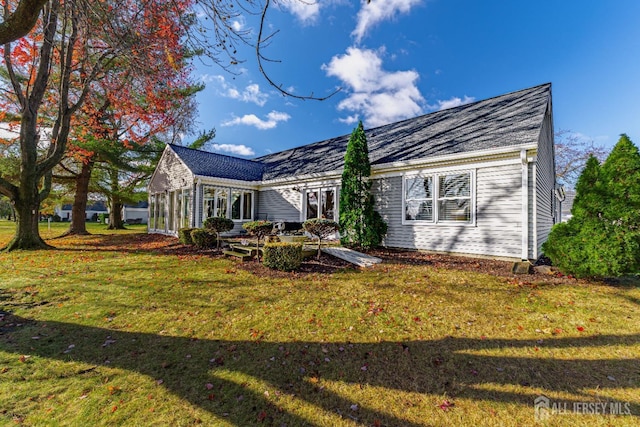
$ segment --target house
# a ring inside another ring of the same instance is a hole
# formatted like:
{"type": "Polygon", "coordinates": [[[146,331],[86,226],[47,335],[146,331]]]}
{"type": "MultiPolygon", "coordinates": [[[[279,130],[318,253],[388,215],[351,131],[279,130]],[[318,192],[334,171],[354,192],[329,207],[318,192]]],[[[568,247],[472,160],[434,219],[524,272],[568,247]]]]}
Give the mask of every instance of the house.
{"type": "Polygon", "coordinates": [[[149,205],[148,201],[142,201],[135,204],[125,204],[122,209],[122,220],[127,223],[136,223],[147,224],[148,220],[149,210],[149,205]]]}
{"type": "MultiPolygon", "coordinates": [[[[87,205],[85,211],[85,216],[87,221],[96,221],[99,215],[108,213],[107,207],[104,201],[99,200],[94,202],[87,205]]],[[[71,221],[72,213],[72,204],[63,204],[65,205],[56,206],[54,209],[54,214],[59,216],[62,221],[71,221]]]]}
{"type": "Polygon", "coordinates": [[[575,190],[569,189],[565,192],[563,200],[560,206],[560,211],[559,213],[561,222],[567,222],[572,216],[571,212],[576,194],[575,190]]]}
{"type": "MultiPolygon", "coordinates": [[[[544,84],[526,89],[367,130],[366,134],[372,168],[372,187],[377,210],[388,224],[388,232],[383,244],[388,247],[427,250],[519,259],[537,259],[553,224],[558,221],[558,202],[555,196],[555,171],[551,84],[544,84]]],[[[149,232],[175,234],[180,227],[200,226],[208,216],[224,216],[232,219],[236,227],[229,233],[237,233],[244,222],[256,219],[299,221],[317,217],[338,220],[341,174],[349,134],[302,146],[250,160],[190,149],[175,145],[167,145],[149,184],[149,232]]]]}

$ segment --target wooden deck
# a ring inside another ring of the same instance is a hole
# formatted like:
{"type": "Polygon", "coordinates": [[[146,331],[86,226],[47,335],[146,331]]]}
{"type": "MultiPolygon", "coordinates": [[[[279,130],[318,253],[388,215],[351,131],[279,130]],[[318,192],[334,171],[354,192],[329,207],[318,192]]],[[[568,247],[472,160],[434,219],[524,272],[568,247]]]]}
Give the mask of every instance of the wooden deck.
{"type": "Polygon", "coordinates": [[[320,250],[325,253],[339,258],[356,265],[360,267],[370,267],[383,261],[379,258],[371,256],[346,248],[342,247],[324,247],[320,250]]]}

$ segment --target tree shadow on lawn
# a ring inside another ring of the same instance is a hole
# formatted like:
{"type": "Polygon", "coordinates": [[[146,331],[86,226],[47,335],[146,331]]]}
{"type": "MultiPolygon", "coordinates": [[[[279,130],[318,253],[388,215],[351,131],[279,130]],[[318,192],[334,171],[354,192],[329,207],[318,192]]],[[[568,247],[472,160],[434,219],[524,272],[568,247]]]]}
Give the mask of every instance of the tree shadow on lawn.
{"type": "MultiPolygon", "coordinates": [[[[68,323],[35,321],[0,312],[0,349],[18,355],[29,355],[64,361],[82,362],[95,366],[70,375],[96,375],[100,368],[120,368],[145,375],[181,398],[239,426],[262,422],[275,425],[318,425],[322,424],[286,408],[291,400],[314,406],[331,415],[347,417],[361,425],[391,425],[414,426],[418,424],[350,399],[320,385],[324,381],[345,383],[350,385],[382,387],[387,390],[431,395],[435,407],[445,396],[453,401],[458,398],[509,403],[530,406],[533,418],[533,403],[540,389],[550,393],[569,392],[574,398],[564,402],[594,402],[594,395],[583,390],[638,388],[640,372],[629,367],[640,366],[640,359],[568,359],[535,357],[534,347],[555,352],[570,348],[580,348],[585,355],[591,347],[614,345],[634,346],[640,343],[640,334],[548,339],[542,343],[531,340],[449,338],[420,341],[365,343],[334,342],[330,343],[289,341],[285,342],[264,342],[257,332],[254,340],[205,340],[112,330],[68,323]],[[531,357],[510,357],[489,355],[483,352],[499,349],[520,349],[521,354],[531,351],[531,357]],[[522,393],[484,388],[492,385],[517,387],[522,393]],[[262,390],[251,389],[247,383],[252,377],[264,385],[262,390]],[[355,412],[351,405],[360,405],[355,412]]],[[[630,402],[632,417],[640,417],[640,402],[630,402]]],[[[412,405],[410,396],[404,401],[408,408],[412,405]]]]}

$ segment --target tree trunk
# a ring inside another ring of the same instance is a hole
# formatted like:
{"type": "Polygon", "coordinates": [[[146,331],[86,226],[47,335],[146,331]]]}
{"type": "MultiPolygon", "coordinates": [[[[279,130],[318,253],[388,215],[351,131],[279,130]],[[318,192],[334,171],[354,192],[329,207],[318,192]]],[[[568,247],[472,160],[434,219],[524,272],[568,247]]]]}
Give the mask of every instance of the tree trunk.
{"type": "Polygon", "coordinates": [[[86,228],[86,211],[90,179],[94,163],[94,162],[90,160],[82,163],[82,167],[80,172],[76,178],[76,186],[74,200],[72,207],[72,216],[70,226],[65,235],[85,235],[90,234],[86,228]]]}
{"type": "Polygon", "coordinates": [[[21,183],[18,196],[13,202],[15,208],[14,213],[16,220],[16,233],[12,241],[7,245],[6,250],[10,251],[18,249],[26,250],[41,249],[51,249],[50,245],[46,244],[39,234],[39,210],[40,204],[36,173],[29,171],[25,171],[24,168],[21,172],[21,183]]]}
{"type": "Polygon", "coordinates": [[[122,215],[123,203],[112,199],[111,206],[111,210],[109,218],[109,226],[106,228],[110,230],[115,230],[126,229],[123,220],[122,215]]]}

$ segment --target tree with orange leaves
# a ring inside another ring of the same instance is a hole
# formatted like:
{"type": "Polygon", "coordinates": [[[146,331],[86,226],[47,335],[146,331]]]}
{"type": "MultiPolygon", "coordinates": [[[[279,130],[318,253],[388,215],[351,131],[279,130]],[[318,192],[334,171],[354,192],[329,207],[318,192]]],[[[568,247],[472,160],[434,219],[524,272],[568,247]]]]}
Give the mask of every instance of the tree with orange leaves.
{"type": "MultiPolygon", "coordinates": [[[[72,133],[73,121],[91,94],[97,90],[98,83],[111,77],[127,65],[130,73],[141,75],[149,71],[149,65],[158,72],[168,62],[174,65],[182,60],[181,36],[185,33],[180,18],[190,6],[190,2],[151,0],[140,2],[133,0],[101,0],[88,4],[78,0],[52,0],[43,10],[41,21],[30,35],[13,44],[5,44],[1,51],[5,69],[0,110],[10,113],[15,119],[14,125],[19,129],[19,171],[17,179],[0,175],[0,193],[8,197],[14,206],[17,220],[16,234],[6,249],[35,249],[49,247],[39,235],[38,226],[40,204],[51,190],[52,170],[65,155],[68,140],[72,133]],[[163,65],[153,60],[162,55],[168,60],[163,65]]],[[[132,93],[143,91],[152,98],[157,95],[148,92],[149,84],[140,83],[119,91],[132,93]]]]}

